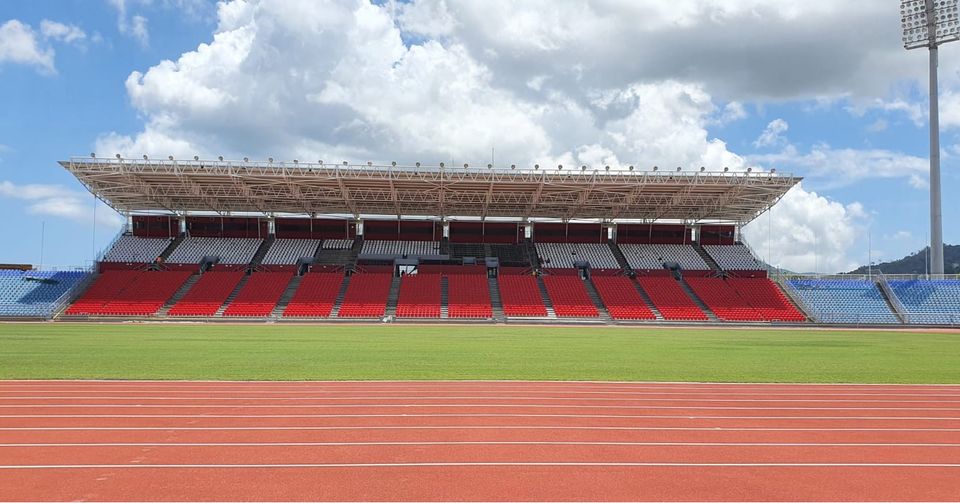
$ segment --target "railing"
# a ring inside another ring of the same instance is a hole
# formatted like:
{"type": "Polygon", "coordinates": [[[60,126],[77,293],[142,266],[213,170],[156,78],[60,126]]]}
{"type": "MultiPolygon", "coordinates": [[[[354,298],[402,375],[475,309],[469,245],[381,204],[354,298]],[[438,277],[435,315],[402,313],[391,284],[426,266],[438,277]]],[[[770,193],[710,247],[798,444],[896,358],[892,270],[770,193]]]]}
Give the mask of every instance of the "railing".
{"type": "Polygon", "coordinates": [[[904,319],[906,324],[923,325],[930,325],[956,327],[960,326],[960,313],[926,313],[904,312],[904,319]]]}
{"type": "Polygon", "coordinates": [[[89,287],[96,277],[95,271],[88,270],[86,275],[72,287],[66,291],[53,303],[52,308],[46,318],[48,320],[54,318],[67,308],[70,303],[71,303],[89,287]]]}
{"type": "Polygon", "coordinates": [[[127,233],[126,226],[123,226],[117,234],[113,238],[108,245],[100,250],[96,256],[95,262],[99,263],[103,260],[107,252],[112,249],[123,235],[127,233]]]}

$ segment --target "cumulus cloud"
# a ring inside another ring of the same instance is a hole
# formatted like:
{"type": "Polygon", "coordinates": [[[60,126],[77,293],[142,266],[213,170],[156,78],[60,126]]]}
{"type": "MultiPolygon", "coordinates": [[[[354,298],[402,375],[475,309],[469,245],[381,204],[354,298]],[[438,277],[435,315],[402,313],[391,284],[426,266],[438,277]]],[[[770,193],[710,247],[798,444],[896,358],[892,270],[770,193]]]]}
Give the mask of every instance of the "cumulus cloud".
{"type": "Polygon", "coordinates": [[[765,214],[744,227],[743,236],[760,258],[774,266],[797,272],[832,272],[852,270],[857,267],[857,261],[850,259],[850,251],[863,234],[863,227],[866,222],[866,214],[862,205],[858,203],[843,204],[829,199],[812,191],[808,191],[800,184],[789,190],[769,214],[765,214]]]}
{"type": "Polygon", "coordinates": [[[46,73],[55,73],[54,61],[55,51],[49,47],[42,47],[36,32],[28,25],[14,19],[6,22],[0,26],[0,63],[8,62],[18,64],[31,65],[46,73]]]}
{"type": "MultiPolygon", "coordinates": [[[[16,184],[5,180],[0,182],[0,197],[23,201],[25,205],[25,211],[29,214],[64,218],[78,223],[89,224],[93,221],[93,207],[90,196],[59,185],[37,184],[16,184]]],[[[122,217],[114,211],[97,201],[98,208],[96,216],[96,224],[117,227],[122,223],[122,217]]]]}
{"type": "MultiPolygon", "coordinates": [[[[485,164],[495,150],[497,164],[554,165],[707,167],[711,169],[778,168],[839,185],[872,176],[903,176],[920,183],[925,173],[912,157],[885,150],[834,149],[824,143],[801,153],[783,137],[789,126],[782,118],[772,121],[757,143],[782,151],[744,158],[709,133],[708,126],[738,121],[747,115],[740,96],[765,97],[774,83],[784,97],[843,88],[858,77],[847,68],[822,69],[818,78],[797,82],[795,69],[783,70],[787,55],[771,58],[759,51],[800,51],[799,39],[816,40],[823,19],[855,10],[836,2],[680,1],[670,4],[612,1],[531,2],[431,0],[380,4],[349,0],[235,0],[218,3],[216,30],[210,40],[176,58],[131,73],[125,84],[131,102],[145,122],[141,132],[105,132],[96,141],[95,151],[128,157],[205,156],[416,162],[451,161],[485,164]],[[739,33],[730,27],[763,24],[793,30],[772,48],[758,41],[748,54],[722,55],[744,50],[741,32],[736,41],[716,32],[739,33]],[[678,33],[716,40],[697,48],[720,59],[713,63],[674,36],[678,33]],[[714,68],[721,61],[736,68],[694,74],[675,65],[688,56],[690,67],[714,68]],[[650,49],[678,42],[677,54],[664,55],[650,49]]],[[[782,245],[796,248],[778,261],[789,268],[808,269],[807,257],[824,255],[821,270],[848,267],[847,253],[854,241],[838,238],[841,231],[855,233],[861,207],[832,201],[802,188],[792,190],[773,214],[783,213],[783,224],[802,223],[800,231],[837,232],[830,245],[798,238],[782,245]]],[[[860,63],[867,66],[877,62],[857,51],[860,63]]],[[[871,5],[863,7],[871,20],[878,8],[871,5]]],[[[807,66],[806,55],[791,64],[807,66]]],[[[823,55],[819,42],[809,50],[823,55]]]]}
{"type": "Polygon", "coordinates": [[[785,120],[777,118],[769,123],[768,124],[760,135],[753,143],[754,147],[761,148],[768,147],[786,143],[786,138],[782,135],[789,129],[789,125],[785,120]]]}

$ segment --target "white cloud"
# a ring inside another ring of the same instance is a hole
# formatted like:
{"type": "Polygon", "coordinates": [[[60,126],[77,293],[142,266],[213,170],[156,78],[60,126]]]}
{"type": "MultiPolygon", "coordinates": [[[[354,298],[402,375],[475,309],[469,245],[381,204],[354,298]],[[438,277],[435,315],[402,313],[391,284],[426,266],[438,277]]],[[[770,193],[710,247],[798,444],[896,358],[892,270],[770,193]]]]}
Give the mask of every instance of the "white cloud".
{"type": "MultiPolygon", "coordinates": [[[[107,0],[108,4],[112,6],[117,12],[117,28],[120,33],[131,36],[137,40],[141,47],[147,47],[149,43],[148,19],[144,16],[139,14],[130,15],[128,11],[128,4],[127,0],[107,0]]],[[[138,2],[135,1],[130,3],[150,3],[149,0],[141,0],[138,2]]]]}
{"type": "Polygon", "coordinates": [[[0,63],[8,62],[18,64],[32,65],[37,67],[45,73],[55,73],[54,62],[55,51],[49,47],[41,47],[36,32],[28,25],[14,19],[6,22],[0,26],[0,63]]]}
{"type": "Polygon", "coordinates": [[[749,161],[769,168],[777,168],[780,172],[788,171],[816,179],[820,187],[839,187],[870,178],[905,178],[911,186],[918,188],[925,186],[928,173],[928,160],[902,153],[881,149],[835,149],[824,143],[813,146],[808,152],[802,153],[790,144],[779,153],[747,156],[749,161]]]}
{"type": "Polygon", "coordinates": [[[763,215],[743,228],[744,237],[759,257],[774,266],[797,272],[833,272],[848,271],[857,267],[857,261],[852,259],[850,254],[863,232],[866,215],[862,206],[858,203],[845,204],[830,200],[814,192],[808,191],[801,184],[790,190],[769,214],[763,215]]]}
{"type": "Polygon", "coordinates": [[[69,25],[45,19],[40,23],[40,30],[44,38],[62,41],[66,43],[75,43],[84,41],[87,37],[86,33],[82,29],[75,25],[69,25]]]}
{"type": "MultiPolygon", "coordinates": [[[[29,214],[64,218],[78,223],[89,224],[93,221],[94,215],[93,206],[90,196],[58,185],[38,184],[17,185],[9,181],[0,181],[0,197],[24,201],[25,211],[29,214]]],[[[99,201],[97,203],[96,224],[116,227],[122,223],[122,217],[99,201]]]]}
{"type": "Polygon", "coordinates": [[[779,118],[772,121],[768,124],[760,135],[752,144],[757,148],[770,147],[786,143],[786,139],[783,135],[789,128],[789,124],[784,120],[779,118]]]}

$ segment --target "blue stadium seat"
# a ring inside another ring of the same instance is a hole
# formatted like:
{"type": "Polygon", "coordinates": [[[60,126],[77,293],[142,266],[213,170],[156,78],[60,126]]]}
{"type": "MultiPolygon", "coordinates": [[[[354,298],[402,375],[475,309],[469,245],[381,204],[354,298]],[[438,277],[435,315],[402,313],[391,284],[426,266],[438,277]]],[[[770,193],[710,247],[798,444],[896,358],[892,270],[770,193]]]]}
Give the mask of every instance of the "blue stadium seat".
{"type": "Polygon", "coordinates": [[[907,312],[907,322],[914,324],[933,324],[956,325],[960,324],[960,280],[890,280],[888,284],[907,312]]]}
{"type": "Polygon", "coordinates": [[[901,323],[891,310],[876,284],[872,281],[840,279],[794,279],[787,282],[788,286],[794,291],[813,312],[814,318],[825,323],[847,323],[851,324],[866,323],[901,323]]]}
{"type": "Polygon", "coordinates": [[[0,317],[47,317],[52,314],[57,300],[85,277],[88,273],[81,271],[34,271],[0,270],[0,317]]]}

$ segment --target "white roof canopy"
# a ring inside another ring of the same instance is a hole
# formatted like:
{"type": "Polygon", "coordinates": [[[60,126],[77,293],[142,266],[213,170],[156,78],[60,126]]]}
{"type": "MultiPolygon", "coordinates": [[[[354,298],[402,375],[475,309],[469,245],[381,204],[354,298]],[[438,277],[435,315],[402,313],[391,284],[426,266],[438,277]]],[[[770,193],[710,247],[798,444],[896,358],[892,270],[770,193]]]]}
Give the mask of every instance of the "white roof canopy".
{"type": "Polygon", "coordinates": [[[780,199],[800,178],[775,173],[647,170],[559,169],[370,165],[337,165],[297,162],[196,161],[76,158],[59,163],[106,204],[123,213],[157,211],[181,214],[188,212],[321,215],[330,214],[454,217],[490,217],[622,220],[678,220],[690,222],[711,221],[747,223],[780,199]]]}

